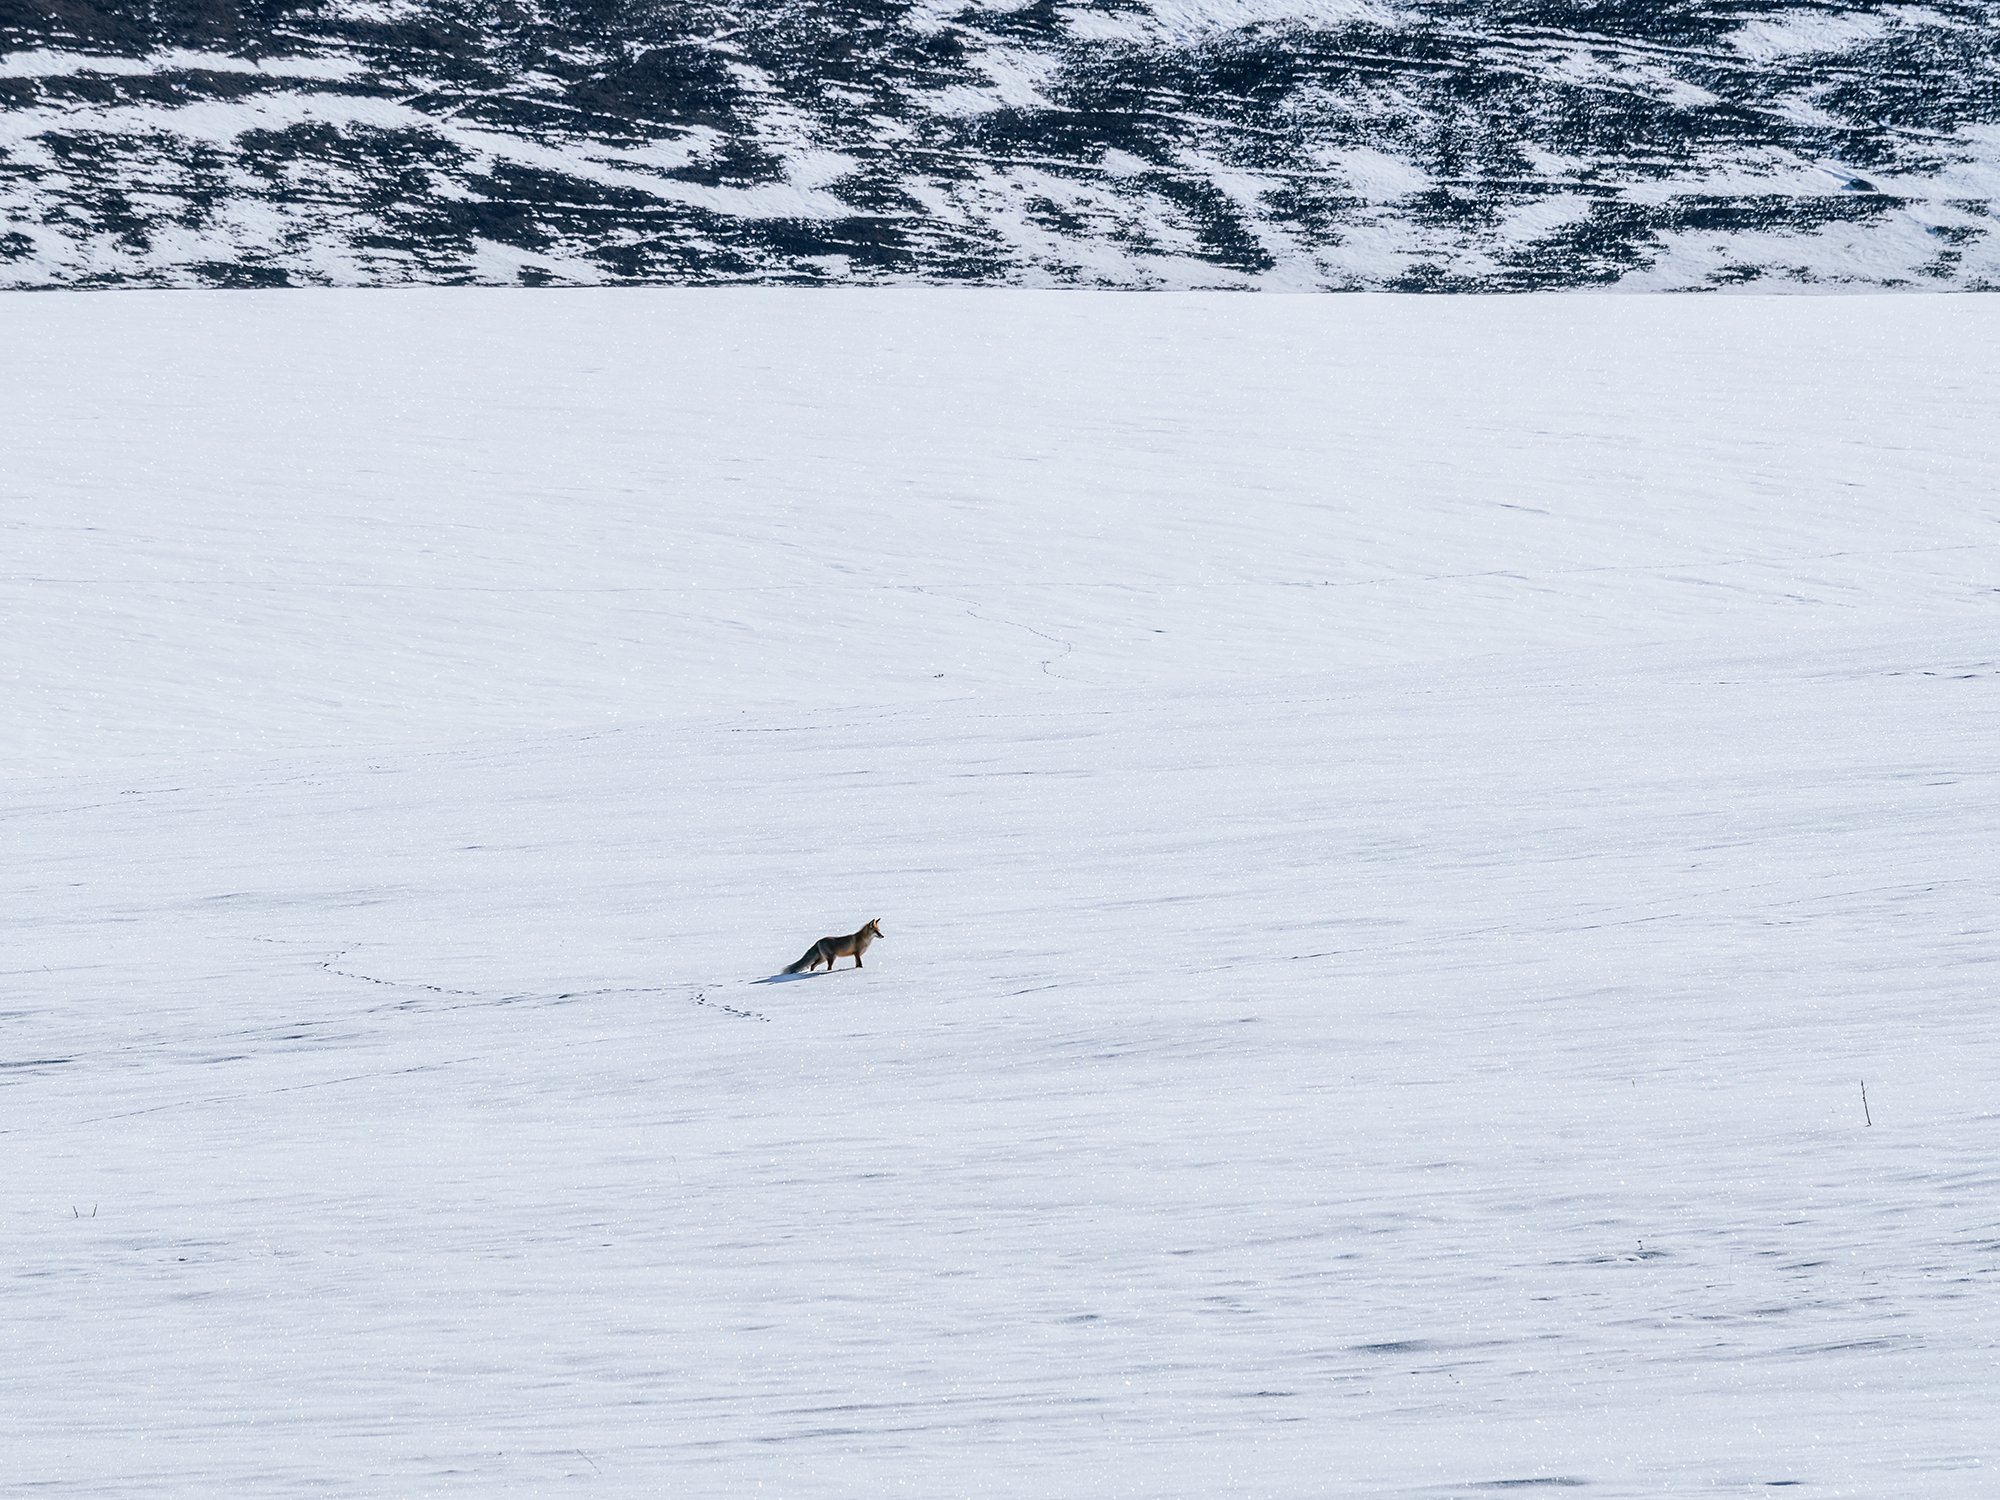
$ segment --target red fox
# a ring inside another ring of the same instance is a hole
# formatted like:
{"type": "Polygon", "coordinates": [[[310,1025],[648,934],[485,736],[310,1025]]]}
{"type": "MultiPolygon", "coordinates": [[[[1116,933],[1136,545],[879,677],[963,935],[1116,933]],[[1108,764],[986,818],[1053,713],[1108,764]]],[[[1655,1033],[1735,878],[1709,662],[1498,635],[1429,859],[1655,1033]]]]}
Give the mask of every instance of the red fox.
{"type": "Polygon", "coordinates": [[[869,922],[853,934],[824,937],[818,941],[796,962],[783,971],[787,974],[809,972],[823,961],[830,972],[836,958],[850,955],[854,957],[856,968],[862,967],[862,955],[872,942],[883,935],[877,919],[869,922]]]}

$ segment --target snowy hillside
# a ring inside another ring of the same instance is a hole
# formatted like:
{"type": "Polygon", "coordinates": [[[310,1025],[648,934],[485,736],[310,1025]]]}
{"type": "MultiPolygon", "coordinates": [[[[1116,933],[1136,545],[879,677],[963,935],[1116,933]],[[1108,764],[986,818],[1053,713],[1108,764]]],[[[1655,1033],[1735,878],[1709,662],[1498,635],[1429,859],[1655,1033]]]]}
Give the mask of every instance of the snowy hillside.
{"type": "Polygon", "coordinates": [[[6,935],[0,1057],[1,1492],[44,1495],[1475,1496],[1548,1487],[1599,1498],[1765,1493],[1970,1500],[1993,1492],[1991,1402],[2000,1337],[2000,1058],[1994,1039],[2000,825],[2000,463],[1991,438],[2000,313],[1987,299],[1280,298],[745,292],[147,294],[2,301],[6,935]],[[881,917],[864,970],[764,984],[813,939],[881,917]]]}
{"type": "Polygon", "coordinates": [[[272,0],[148,5],[66,0],[0,7],[0,286],[687,282],[957,282],[1109,286],[1439,289],[2000,286],[2000,6],[1989,0],[1847,7],[1790,0],[1576,0],[1569,4],[1436,0],[799,0],[745,7],[700,0],[272,0]]]}

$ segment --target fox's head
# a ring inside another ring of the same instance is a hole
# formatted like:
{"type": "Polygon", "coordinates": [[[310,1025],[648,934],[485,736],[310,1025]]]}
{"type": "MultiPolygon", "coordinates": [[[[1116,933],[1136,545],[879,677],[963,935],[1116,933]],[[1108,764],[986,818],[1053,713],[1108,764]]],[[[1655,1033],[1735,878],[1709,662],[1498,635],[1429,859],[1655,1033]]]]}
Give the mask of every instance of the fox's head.
{"type": "Polygon", "coordinates": [[[862,928],[863,932],[872,934],[878,940],[884,936],[880,927],[879,919],[873,919],[862,928]]]}

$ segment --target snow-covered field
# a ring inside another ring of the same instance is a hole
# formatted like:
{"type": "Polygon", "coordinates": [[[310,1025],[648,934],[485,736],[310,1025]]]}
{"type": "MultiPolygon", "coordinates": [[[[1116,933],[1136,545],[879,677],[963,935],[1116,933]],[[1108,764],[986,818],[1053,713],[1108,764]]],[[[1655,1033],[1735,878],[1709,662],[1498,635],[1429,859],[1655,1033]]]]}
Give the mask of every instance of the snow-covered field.
{"type": "Polygon", "coordinates": [[[746,292],[132,294],[0,301],[5,997],[0,1006],[0,1491],[26,1495],[1470,1496],[1546,1486],[1586,1495],[1989,1496],[2000,1341],[2000,853],[2000,302],[1966,299],[1417,299],[746,292]],[[764,984],[814,938],[879,915],[887,934],[860,971],[764,984]]]}

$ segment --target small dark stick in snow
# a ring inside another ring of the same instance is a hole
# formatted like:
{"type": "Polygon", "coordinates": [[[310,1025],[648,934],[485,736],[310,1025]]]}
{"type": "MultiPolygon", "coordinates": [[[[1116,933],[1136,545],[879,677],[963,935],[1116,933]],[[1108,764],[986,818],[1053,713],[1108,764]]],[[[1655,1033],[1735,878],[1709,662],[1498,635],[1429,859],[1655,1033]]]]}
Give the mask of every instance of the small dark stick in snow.
{"type": "Polygon", "coordinates": [[[1866,1092],[1865,1079],[1861,1083],[1861,1093],[1864,1106],[1864,1118],[1867,1126],[1872,1128],[1872,1115],[1869,1110],[1866,1092]]]}

